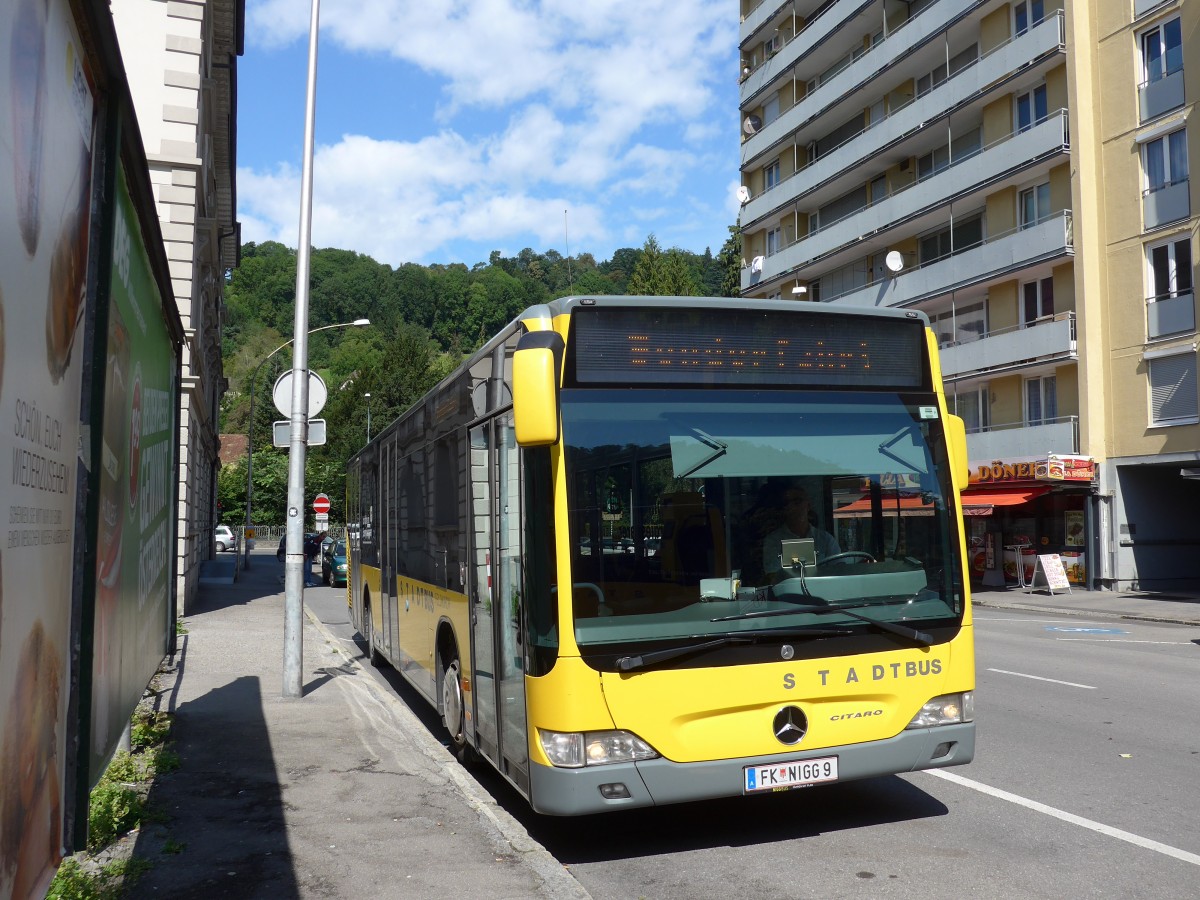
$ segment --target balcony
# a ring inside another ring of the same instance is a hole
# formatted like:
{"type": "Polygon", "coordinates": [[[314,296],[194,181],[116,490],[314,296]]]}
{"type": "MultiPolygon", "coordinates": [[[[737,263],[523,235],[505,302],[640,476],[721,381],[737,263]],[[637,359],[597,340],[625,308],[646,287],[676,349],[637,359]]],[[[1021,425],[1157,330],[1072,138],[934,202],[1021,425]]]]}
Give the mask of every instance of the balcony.
{"type": "MultiPolygon", "coordinates": [[[[977,7],[986,0],[966,0],[958,3],[935,3],[904,23],[865,53],[743,143],[743,159],[748,160],[786,138],[789,134],[874,78],[882,71],[907,55],[977,7]]],[[[870,4],[855,0],[840,0],[817,20],[815,26],[804,30],[784,46],[776,55],[753,71],[742,83],[740,107],[744,111],[754,104],[750,102],[804,57],[806,65],[813,64],[813,75],[819,70],[819,63],[809,55],[848,18],[870,4]]],[[[836,62],[836,57],[831,56],[828,63],[836,62]]]]}
{"type": "Polygon", "coordinates": [[[1170,0],[1134,0],[1134,16],[1135,20],[1144,16],[1151,12],[1158,7],[1165,5],[1170,0]]]}
{"type": "MultiPolygon", "coordinates": [[[[919,132],[926,123],[937,119],[948,110],[954,110],[1002,85],[1007,76],[1027,66],[1031,60],[1039,60],[1057,52],[1065,52],[1065,28],[1063,16],[1061,12],[1050,16],[1024,34],[993,50],[974,64],[959,71],[932,91],[897,108],[862,132],[751,200],[742,210],[743,229],[749,227],[758,220],[868,162],[890,147],[919,132]]],[[[862,172],[855,175],[862,181],[862,172]]]]}
{"type": "Polygon", "coordinates": [[[1167,295],[1147,299],[1147,337],[1152,340],[1196,331],[1195,295],[1192,290],[1172,296],[1167,295]]]}
{"type": "Polygon", "coordinates": [[[944,380],[950,382],[987,373],[1018,369],[1023,365],[1057,359],[1077,359],[1077,350],[1074,312],[1064,312],[1026,326],[991,332],[978,340],[967,343],[945,346],[939,351],[944,380]]]}
{"type": "Polygon", "coordinates": [[[1142,201],[1144,228],[1148,230],[1156,227],[1185,219],[1190,216],[1190,204],[1189,183],[1187,178],[1144,191],[1142,201]]]}
{"type": "Polygon", "coordinates": [[[823,301],[862,306],[906,306],[947,294],[954,290],[1001,280],[1029,266],[1074,254],[1073,221],[1070,210],[1052,216],[1032,227],[1010,231],[993,237],[970,249],[905,272],[892,278],[880,279],[865,287],[836,297],[822,297],[823,301]]]}
{"type": "MultiPolygon", "coordinates": [[[[787,0],[762,0],[754,9],[742,17],[739,32],[739,45],[743,44],[761,28],[772,21],[787,4],[787,0]]],[[[798,10],[798,14],[807,15],[798,10]]]]}
{"type": "Polygon", "coordinates": [[[1079,453],[1078,416],[1064,416],[1051,420],[1048,424],[1032,425],[1017,423],[994,426],[967,434],[967,445],[970,467],[974,469],[998,459],[1011,459],[1017,457],[1043,457],[1050,453],[1072,455],[1079,453]]]}
{"type": "Polygon", "coordinates": [[[1180,68],[1160,78],[1143,83],[1138,87],[1139,99],[1140,121],[1144,123],[1159,117],[1165,113],[1183,106],[1185,101],[1184,69],[1180,68]]]}
{"type": "Polygon", "coordinates": [[[743,278],[743,288],[788,275],[798,268],[869,238],[876,238],[906,221],[998,184],[1028,169],[1038,162],[1069,151],[1066,110],[1060,110],[1026,131],[1010,134],[982,151],[966,157],[935,174],[891,194],[878,203],[862,208],[841,219],[812,231],[778,252],[764,259],[758,278],[748,283],[743,278]]]}
{"type": "MultiPolygon", "coordinates": [[[[812,18],[774,55],[757,66],[741,81],[742,106],[781,73],[826,41],[832,33],[872,4],[876,0],[835,0],[823,9],[816,9],[812,18]]],[[[740,41],[762,26],[764,21],[774,17],[779,5],[772,0],[765,0],[742,24],[740,41]],[[747,27],[752,16],[761,16],[752,30],[747,27]]]]}

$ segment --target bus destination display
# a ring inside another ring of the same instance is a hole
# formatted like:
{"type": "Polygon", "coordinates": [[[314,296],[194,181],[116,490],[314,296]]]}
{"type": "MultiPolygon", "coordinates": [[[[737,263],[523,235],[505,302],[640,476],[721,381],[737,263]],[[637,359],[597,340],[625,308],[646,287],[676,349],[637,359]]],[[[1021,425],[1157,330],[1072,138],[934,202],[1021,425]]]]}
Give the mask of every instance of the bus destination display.
{"type": "Polygon", "coordinates": [[[574,373],[578,384],[651,383],[668,384],[705,383],[729,385],[922,388],[924,330],[920,320],[870,318],[815,310],[791,311],[670,309],[662,307],[638,310],[615,308],[576,311],[573,326],[574,373]]]}

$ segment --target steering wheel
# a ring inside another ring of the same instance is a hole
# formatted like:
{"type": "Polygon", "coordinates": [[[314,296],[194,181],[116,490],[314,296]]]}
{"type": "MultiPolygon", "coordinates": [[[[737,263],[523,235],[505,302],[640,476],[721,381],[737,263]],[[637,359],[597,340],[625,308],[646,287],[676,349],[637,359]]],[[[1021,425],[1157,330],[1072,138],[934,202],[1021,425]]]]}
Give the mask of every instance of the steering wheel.
{"type": "Polygon", "coordinates": [[[877,561],[873,555],[866,551],[858,550],[852,550],[839,553],[826,557],[818,562],[818,566],[822,566],[828,563],[840,560],[861,559],[872,563],[877,561]]]}

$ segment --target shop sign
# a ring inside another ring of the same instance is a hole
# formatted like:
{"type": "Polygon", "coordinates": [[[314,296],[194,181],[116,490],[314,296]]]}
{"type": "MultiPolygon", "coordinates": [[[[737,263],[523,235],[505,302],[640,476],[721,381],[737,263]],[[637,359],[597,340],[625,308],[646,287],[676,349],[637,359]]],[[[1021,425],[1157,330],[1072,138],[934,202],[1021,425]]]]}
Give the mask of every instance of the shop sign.
{"type": "Polygon", "coordinates": [[[983,464],[971,469],[969,476],[969,484],[998,484],[1027,481],[1057,481],[1090,482],[1095,479],[1096,465],[1094,460],[1088,457],[1051,454],[1046,457],[1035,457],[1007,460],[995,460],[990,464],[983,464]]]}
{"type": "Polygon", "coordinates": [[[1096,479],[1096,463],[1091,457],[1058,455],[1050,454],[1044,464],[1039,462],[1035,468],[1035,476],[1038,480],[1061,481],[1081,481],[1090,482],[1096,479]]]}

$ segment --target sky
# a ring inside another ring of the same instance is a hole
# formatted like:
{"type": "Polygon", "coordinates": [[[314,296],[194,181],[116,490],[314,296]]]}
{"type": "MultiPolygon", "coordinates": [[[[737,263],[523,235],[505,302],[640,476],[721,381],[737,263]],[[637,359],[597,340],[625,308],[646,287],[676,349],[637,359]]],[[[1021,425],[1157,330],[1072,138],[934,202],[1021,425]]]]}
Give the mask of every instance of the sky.
{"type": "MultiPolygon", "coordinates": [[[[322,0],[320,10],[311,244],[358,251],[388,265],[486,262],[493,249],[512,257],[525,247],[571,255],[589,251],[600,262],[622,247],[641,247],[652,232],[662,247],[717,253],[738,210],[737,2],[721,0],[322,0]]],[[[237,204],[243,242],[272,240],[298,246],[310,5],[302,0],[247,0],[244,55],[238,61],[237,204]]]]}

